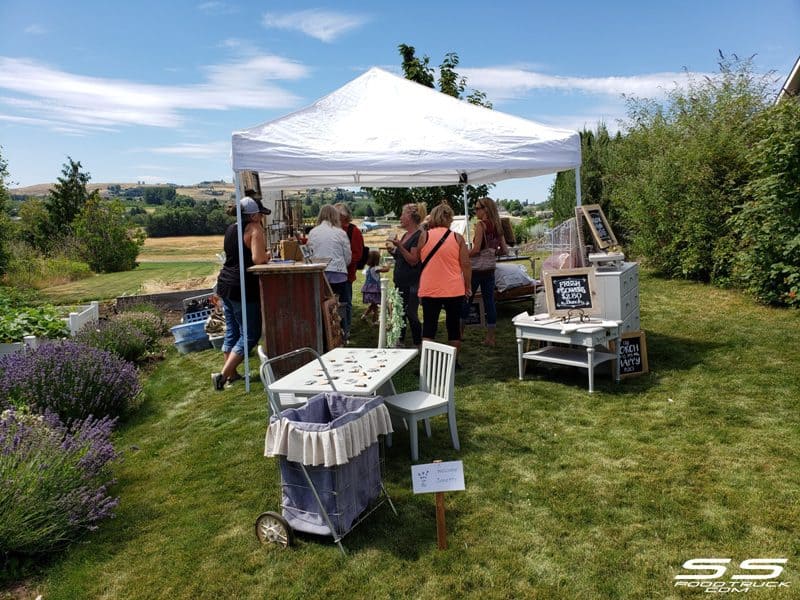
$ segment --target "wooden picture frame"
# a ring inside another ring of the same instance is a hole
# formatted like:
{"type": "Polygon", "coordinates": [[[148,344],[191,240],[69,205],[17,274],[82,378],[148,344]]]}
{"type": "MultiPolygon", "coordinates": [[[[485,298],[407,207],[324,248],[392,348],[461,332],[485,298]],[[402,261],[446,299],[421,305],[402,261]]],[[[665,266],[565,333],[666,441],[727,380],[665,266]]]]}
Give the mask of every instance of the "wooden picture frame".
{"type": "Polygon", "coordinates": [[[479,295],[472,298],[469,307],[468,315],[464,321],[464,327],[486,327],[486,322],[484,302],[481,295],[479,295]]]}
{"type": "Polygon", "coordinates": [[[248,196],[259,201],[263,199],[260,183],[260,179],[257,171],[242,171],[240,174],[240,181],[242,196],[248,196]]]}
{"type": "Polygon", "coordinates": [[[646,335],[643,330],[625,333],[620,336],[620,378],[639,376],[649,372],[649,367],[647,353],[646,335]]]}
{"type": "Polygon", "coordinates": [[[325,350],[329,351],[333,349],[344,345],[344,333],[341,326],[341,315],[339,309],[339,301],[338,296],[334,295],[325,299],[322,303],[322,314],[323,326],[325,334],[325,350]]]}
{"type": "Polygon", "coordinates": [[[594,240],[599,249],[605,249],[618,244],[617,240],[601,207],[598,203],[591,205],[585,205],[581,206],[582,213],[591,232],[594,240]]]}
{"type": "Polygon", "coordinates": [[[601,314],[602,310],[598,293],[594,267],[586,267],[582,268],[554,270],[545,273],[544,281],[547,309],[549,316],[556,317],[577,316],[581,313],[589,316],[601,314]]]}

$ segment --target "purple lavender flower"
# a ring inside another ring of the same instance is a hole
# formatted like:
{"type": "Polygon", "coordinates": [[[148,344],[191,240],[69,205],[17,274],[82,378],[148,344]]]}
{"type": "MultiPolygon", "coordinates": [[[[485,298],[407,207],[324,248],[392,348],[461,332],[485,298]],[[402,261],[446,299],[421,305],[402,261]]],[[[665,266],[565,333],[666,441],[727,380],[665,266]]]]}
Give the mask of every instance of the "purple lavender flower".
{"type": "Polygon", "coordinates": [[[66,421],[85,419],[91,415],[122,416],[135,402],[141,391],[135,366],[108,352],[70,341],[54,341],[41,346],[36,350],[13,354],[0,357],[0,409],[26,406],[39,413],[50,410],[66,421]]]}
{"type": "Polygon", "coordinates": [[[112,516],[119,499],[109,496],[108,489],[113,483],[108,465],[118,457],[109,440],[115,420],[107,418],[75,421],[70,429],[54,414],[48,411],[39,416],[15,409],[8,409],[0,413],[0,493],[0,554],[11,552],[38,554],[51,551],[76,539],[85,532],[94,530],[103,519],[112,516]]]}

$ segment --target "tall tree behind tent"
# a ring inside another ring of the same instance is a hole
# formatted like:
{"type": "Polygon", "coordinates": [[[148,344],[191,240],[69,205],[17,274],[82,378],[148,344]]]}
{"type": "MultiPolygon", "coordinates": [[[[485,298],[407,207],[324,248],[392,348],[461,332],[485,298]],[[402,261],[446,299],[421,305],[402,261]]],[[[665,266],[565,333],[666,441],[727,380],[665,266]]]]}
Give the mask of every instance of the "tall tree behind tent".
{"type": "MultiPolygon", "coordinates": [[[[429,210],[445,199],[456,208],[461,205],[463,193],[461,186],[452,186],[413,188],[371,188],[370,191],[378,204],[387,212],[393,212],[398,216],[404,204],[424,202],[429,210]]],[[[452,52],[445,55],[443,62],[439,66],[439,91],[453,97],[491,109],[492,105],[487,99],[485,93],[479,90],[472,90],[464,99],[463,95],[467,89],[467,79],[455,70],[460,61],[458,55],[452,52]]],[[[400,44],[398,48],[402,59],[402,66],[406,79],[436,90],[434,69],[429,66],[430,58],[426,55],[421,58],[417,57],[413,46],[400,44]]],[[[468,186],[467,191],[470,207],[477,199],[488,194],[489,186],[468,186]]]]}

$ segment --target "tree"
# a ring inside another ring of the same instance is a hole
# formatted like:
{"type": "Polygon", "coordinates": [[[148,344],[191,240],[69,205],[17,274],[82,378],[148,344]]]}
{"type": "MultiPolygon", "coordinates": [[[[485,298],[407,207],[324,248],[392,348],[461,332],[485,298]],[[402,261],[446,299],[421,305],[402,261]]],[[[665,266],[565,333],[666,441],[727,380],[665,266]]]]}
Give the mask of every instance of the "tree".
{"type": "MultiPolygon", "coordinates": [[[[595,131],[585,129],[580,132],[582,160],[581,171],[581,195],[583,204],[600,204],[609,220],[614,220],[614,215],[610,200],[610,163],[613,153],[612,145],[621,137],[613,138],[609,135],[606,125],[600,121],[595,131]]],[[[558,172],[549,192],[548,202],[554,213],[554,220],[559,223],[575,216],[576,197],[575,170],[558,172]]]]}
{"type": "MultiPolygon", "coordinates": [[[[425,203],[429,210],[442,201],[446,201],[455,207],[461,206],[463,199],[463,191],[460,185],[419,188],[373,188],[369,189],[379,206],[386,212],[394,212],[397,216],[401,213],[403,205],[407,203],[425,203]]],[[[425,86],[435,89],[435,71],[430,65],[429,56],[417,57],[415,48],[401,43],[398,48],[402,59],[402,67],[406,78],[425,86]]],[[[467,87],[467,79],[459,74],[455,70],[459,63],[459,56],[452,52],[446,54],[439,68],[439,91],[460,100],[467,87]]],[[[475,186],[467,185],[468,206],[472,206],[477,199],[487,195],[490,186],[475,186]]],[[[468,102],[492,108],[483,92],[475,90],[467,98],[468,102]]]]}
{"type": "Polygon", "coordinates": [[[141,230],[127,227],[125,217],[126,209],[119,200],[105,200],[101,198],[98,191],[93,191],[75,222],[75,234],[81,249],[81,254],[94,272],[117,272],[135,269],[137,255],[144,243],[145,235],[141,230]]]}
{"type": "Polygon", "coordinates": [[[53,234],[59,237],[69,234],[72,230],[72,223],[83,208],[88,198],[87,184],[90,179],[90,175],[81,171],[82,166],[80,162],[73,161],[72,157],[67,157],[69,161],[62,166],[62,176],[58,178],[55,186],[51,189],[45,203],[50,219],[50,227],[53,234]]]}
{"type": "Polygon", "coordinates": [[[45,254],[49,251],[54,244],[54,240],[52,236],[50,217],[44,202],[38,198],[30,198],[20,206],[19,212],[20,222],[17,236],[32,247],[45,254]]]}
{"type": "Polygon", "coordinates": [[[8,244],[11,234],[11,224],[7,212],[7,205],[9,198],[9,193],[7,187],[7,182],[9,174],[6,160],[2,157],[2,148],[0,145],[0,276],[4,275],[6,271],[10,257],[8,249],[8,244]]]}

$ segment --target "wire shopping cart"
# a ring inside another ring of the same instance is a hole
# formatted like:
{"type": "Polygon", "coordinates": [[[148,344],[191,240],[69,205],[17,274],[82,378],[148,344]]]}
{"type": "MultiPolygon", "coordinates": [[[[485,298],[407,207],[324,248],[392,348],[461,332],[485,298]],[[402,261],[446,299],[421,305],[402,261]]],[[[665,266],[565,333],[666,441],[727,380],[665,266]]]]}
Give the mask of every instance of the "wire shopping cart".
{"type": "Polygon", "coordinates": [[[381,397],[346,396],[335,391],[335,384],[319,354],[311,348],[302,348],[264,361],[270,363],[304,352],[311,352],[319,362],[333,392],[315,395],[303,406],[282,411],[273,394],[267,393],[271,414],[265,440],[265,456],[279,456],[282,495],[281,514],[269,511],[261,514],[256,521],[256,534],[261,543],[272,542],[286,547],[293,543],[293,530],[320,535],[331,535],[342,553],[346,555],[341,539],[385,502],[398,514],[382,482],[382,436],[392,432],[391,419],[381,397]]]}

